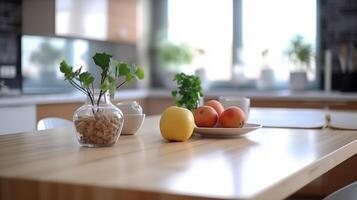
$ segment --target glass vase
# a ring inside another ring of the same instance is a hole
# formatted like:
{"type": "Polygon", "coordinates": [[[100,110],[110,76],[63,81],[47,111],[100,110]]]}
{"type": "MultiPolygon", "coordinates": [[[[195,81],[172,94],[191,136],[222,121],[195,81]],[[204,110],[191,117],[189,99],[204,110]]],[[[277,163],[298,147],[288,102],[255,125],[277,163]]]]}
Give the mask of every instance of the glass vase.
{"type": "Polygon", "coordinates": [[[81,146],[92,147],[104,147],[113,146],[117,141],[121,133],[123,127],[124,121],[123,114],[120,109],[113,105],[110,100],[109,93],[104,93],[98,102],[98,96],[97,94],[93,100],[88,97],[86,103],[74,112],[73,119],[76,131],[76,135],[79,142],[81,146]]]}

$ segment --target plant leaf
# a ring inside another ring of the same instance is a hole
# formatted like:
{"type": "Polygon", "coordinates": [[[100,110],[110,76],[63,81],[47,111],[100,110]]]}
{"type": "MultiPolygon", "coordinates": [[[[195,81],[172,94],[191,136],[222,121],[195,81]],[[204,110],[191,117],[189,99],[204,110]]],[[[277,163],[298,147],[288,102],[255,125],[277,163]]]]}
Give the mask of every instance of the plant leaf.
{"type": "Polygon", "coordinates": [[[143,69],[139,67],[139,69],[138,67],[135,73],[135,74],[140,80],[144,79],[145,75],[144,70],[143,69]]]}
{"type": "Polygon", "coordinates": [[[79,81],[83,83],[81,84],[85,85],[83,86],[87,88],[94,82],[94,77],[88,72],[84,72],[80,74],[79,75],[79,81]]]}
{"type": "Polygon", "coordinates": [[[64,59],[60,64],[60,70],[63,74],[64,72],[65,80],[72,80],[74,77],[75,76],[73,70],[72,72],[73,68],[74,67],[69,66],[66,62],[64,59]]]}
{"type": "Polygon", "coordinates": [[[67,72],[72,71],[72,67],[71,67],[67,64],[65,60],[63,60],[60,64],[60,71],[63,73],[69,73],[67,72]]]}
{"type": "Polygon", "coordinates": [[[133,75],[129,73],[127,74],[126,75],[126,81],[129,82],[133,79],[133,75]]]}
{"type": "Polygon", "coordinates": [[[96,53],[93,57],[94,63],[100,67],[103,71],[107,71],[109,69],[110,61],[110,60],[112,56],[103,52],[104,53],[96,53]]]}
{"type": "Polygon", "coordinates": [[[130,73],[130,70],[127,63],[120,63],[119,66],[119,76],[125,76],[130,73]]]}
{"type": "Polygon", "coordinates": [[[106,92],[110,87],[110,81],[107,79],[106,78],[100,86],[100,89],[104,92],[106,92]]]}
{"type": "Polygon", "coordinates": [[[177,106],[183,106],[192,111],[192,112],[197,108],[199,101],[200,97],[202,96],[202,92],[201,83],[199,77],[192,75],[187,75],[183,73],[180,73],[175,75],[174,80],[176,81],[177,85],[177,90],[172,91],[171,95],[175,97],[175,102],[177,106]]]}
{"type": "Polygon", "coordinates": [[[177,93],[176,89],[175,91],[172,91],[171,93],[173,97],[176,97],[177,93]]]}

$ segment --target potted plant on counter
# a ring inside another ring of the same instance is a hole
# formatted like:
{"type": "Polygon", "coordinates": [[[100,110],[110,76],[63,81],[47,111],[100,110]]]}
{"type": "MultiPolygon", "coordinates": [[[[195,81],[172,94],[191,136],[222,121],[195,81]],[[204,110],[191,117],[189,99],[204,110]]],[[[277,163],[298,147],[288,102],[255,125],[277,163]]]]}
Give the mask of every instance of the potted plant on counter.
{"type": "MultiPolygon", "coordinates": [[[[205,52],[201,49],[192,48],[192,47],[186,44],[179,44],[167,41],[160,43],[156,49],[157,49],[160,65],[162,66],[164,74],[162,75],[164,84],[167,88],[172,89],[176,87],[175,83],[173,79],[174,79],[175,74],[185,71],[184,67],[192,64],[196,56],[205,54],[203,53],[205,52]]],[[[193,71],[204,81],[204,85],[208,84],[206,80],[207,79],[206,74],[204,68],[199,68],[193,71]]],[[[198,67],[193,67],[196,68],[198,67]]]]}
{"type": "Polygon", "coordinates": [[[87,100],[86,104],[77,109],[74,114],[73,119],[77,134],[77,139],[82,146],[93,147],[111,146],[115,144],[121,132],[124,122],[122,112],[115,106],[111,103],[110,98],[113,98],[116,91],[119,88],[124,84],[134,79],[144,79],[144,73],[143,69],[135,65],[130,65],[124,62],[120,62],[113,59],[111,55],[104,53],[96,53],[93,57],[94,63],[100,68],[101,72],[100,83],[98,91],[94,89],[94,83],[95,79],[93,75],[86,71],[82,73],[82,67],[75,70],[64,59],[60,64],[60,71],[64,74],[65,80],[69,82],[74,87],[83,93],[87,96],[87,100]]]}
{"type": "Polygon", "coordinates": [[[312,69],[311,68],[311,63],[314,56],[313,57],[313,52],[311,44],[307,43],[305,43],[303,37],[298,35],[290,41],[292,42],[286,52],[287,55],[289,59],[294,65],[296,69],[295,70],[290,72],[290,89],[295,90],[302,90],[307,89],[308,85],[307,72],[312,69]]]}
{"type": "Polygon", "coordinates": [[[183,65],[187,65],[191,63],[193,59],[193,54],[190,47],[188,45],[184,44],[177,44],[167,41],[163,42],[161,42],[157,47],[158,56],[160,64],[163,70],[162,72],[165,73],[161,76],[163,77],[163,82],[164,86],[170,89],[176,88],[175,87],[174,78],[175,74],[180,72],[183,65]]]}
{"type": "Polygon", "coordinates": [[[194,75],[187,75],[183,73],[179,73],[175,75],[174,79],[177,83],[177,90],[172,91],[172,95],[175,99],[175,104],[180,107],[184,107],[191,111],[192,112],[201,104],[202,104],[203,93],[202,91],[200,78],[194,75]]]}

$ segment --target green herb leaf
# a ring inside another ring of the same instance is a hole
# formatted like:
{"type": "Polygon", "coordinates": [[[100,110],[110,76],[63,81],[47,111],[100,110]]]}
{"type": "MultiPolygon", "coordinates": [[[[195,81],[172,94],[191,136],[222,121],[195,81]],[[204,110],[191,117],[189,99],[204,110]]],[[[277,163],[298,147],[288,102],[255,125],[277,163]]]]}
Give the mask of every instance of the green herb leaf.
{"type": "Polygon", "coordinates": [[[200,79],[196,76],[192,75],[187,75],[183,73],[180,73],[175,75],[173,80],[176,81],[178,89],[171,92],[172,96],[176,98],[175,102],[177,106],[181,106],[185,107],[193,112],[197,107],[200,99],[203,96],[200,79]]]}
{"type": "Polygon", "coordinates": [[[72,70],[73,68],[67,64],[65,60],[63,60],[60,64],[60,70],[63,74],[64,72],[65,80],[72,80],[74,77],[75,76],[72,70]]]}
{"type": "Polygon", "coordinates": [[[120,63],[119,66],[119,76],[125,76],[130,73],[130,70],[127,63],[120,63]]]}
{"type": "Polygon", "coordinates": [[[128,82],[132,80],[134,76],[132,74],[128,73],[127,75],[126,73],[126,81],[128,82]]]}
{"type": "MultiPolygon", "coordinates": [[[[135,78],[142,79],[144,78],[144,71],[140,68],[135,65],[128,65],[127,63],[114,60],[111,55],[104,53],[96,53],[93,57],[93,61],[98,67],[102,69],[101,76],[101,82],[99,86],[102,94],[108,91],[113,99],[116,89],[125,83],[130,81],[135,78]],[[125,80],[118,81],[121,78],[125,78],[125,80]]],[[[92,106],[96,103],[92,100],[94,99],[93,92],[94,88],[93,84],[94,82],[94,78],[91,73],[87,72],[82,72],[82,67],[74,71],[72,66],[68,65],[64,59],[60,64],[60,70],[64,75],[66,80],[74,87],[85,94],[88,95],[91,100],[92,106]]]]}
{"type": "Polygon", "coordinates": [[[144,74],[144,70],[141,68],[137,68],[136,73],[135,71],[135,75],[141,80],[144,79],[145,75],[144,74]]]}
{"type": "Polygon", "coordinates": [[[109,68],[110,60],[112,56],[103,52],[104,53],[96,53],[93,57],[94,63],[98,66],[104,71],[107,71],[109,68]]]}
{"type": "Polygon", "coordinates": [[[88,72],[84,72],[80,74],[79,75],[79,81],[82,82],[83,86],[87,88],[94,82],[94,77],[88,72]]]}
{"type": "Polygon", "coordinates": [[[176,97],[177,93],[177,91],[172,91],[171,93],[173,97],[176,97]]]}
{"type": "Polygon", "coordinates": [[[67,64],[65,60],[63,60],[60,64],[60,70],[61,72],[66,74],[67,73],[71,72],[72,71],[72,67],[71,67],[67,64]]]}
{"type": "Polygon", "coordinates": [[[106,92],[110,87],[110,83],[108,79],[105,79],[101,85],[100,84],[100,89],[104,92],[106,92]]]}

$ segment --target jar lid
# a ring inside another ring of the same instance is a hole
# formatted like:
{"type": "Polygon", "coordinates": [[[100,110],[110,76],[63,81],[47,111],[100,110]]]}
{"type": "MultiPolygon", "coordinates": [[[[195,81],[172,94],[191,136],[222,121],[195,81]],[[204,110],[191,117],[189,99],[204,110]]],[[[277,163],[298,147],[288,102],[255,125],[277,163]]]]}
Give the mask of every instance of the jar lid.
{"type": "Polygon", "coordinates": [[[122,101],[124,102],[120,102],[116,104],[119,109],[124,113],[122,114],[143,114],[143,110],[141,106],[135,101],[122,101]]]}

